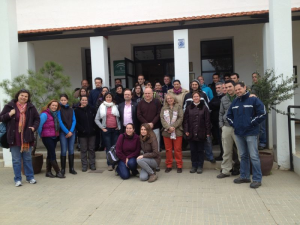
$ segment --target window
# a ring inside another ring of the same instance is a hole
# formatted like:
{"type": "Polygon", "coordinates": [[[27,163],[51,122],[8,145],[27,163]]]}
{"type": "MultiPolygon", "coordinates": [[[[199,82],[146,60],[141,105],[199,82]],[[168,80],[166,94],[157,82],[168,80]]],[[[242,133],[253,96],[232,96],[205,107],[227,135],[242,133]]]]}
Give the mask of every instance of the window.
{"type": "Polygon", "coordinates": [[[155,60],[174,59],[174,45],[172,44],[166,44],[164,45],[146,46],[142,46],[134,47],[134,55],[135,61],[140,61],[155,60]]]}
{"type": "Polygon", "coordinates": [[[212,75],[217,72],[218,73],[222,76],[227,73],[232,73],[233,71],[233,55],[232,40],[230,39],[223,39],[225,40],[203,41],[201,43],[201,62],[202,74],[204,77],[207,84],[212,82],[212,75]]]}

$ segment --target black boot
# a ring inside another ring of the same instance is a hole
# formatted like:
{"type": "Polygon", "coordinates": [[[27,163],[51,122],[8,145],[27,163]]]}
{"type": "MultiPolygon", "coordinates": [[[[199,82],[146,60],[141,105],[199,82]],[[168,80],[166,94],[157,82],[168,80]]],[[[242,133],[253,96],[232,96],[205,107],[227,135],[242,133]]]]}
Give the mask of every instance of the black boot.
{"type": "Polygon", "coordinates": [[[61,172],[64,176],[65,173],[66,161],[66,156],[61,156],[61,172]]]}
{"type": "Polygon", "coordinates": [[[49,159],[46,159],[46,175],[45,176],[50,178],[54,178],[55,176],[52,174],[51,169],[52,165],[51,167],[51,163],[49,159]]]}
{"type": "Polygon", "coordinates": [[[52,160],[54,161],[51,161],[52,166],[54,169],[56,173],[56,177],[61,178],[65,178],[65,177],[61,172],[58,165],[56,160],[52,160]]]}
{"type": "Polygon", "coordinates": [[[69,166],[69,173],[74,174],[74,175],[78,173],[74,170],[74,154],[73,154],[68,156],[69,166]]]}

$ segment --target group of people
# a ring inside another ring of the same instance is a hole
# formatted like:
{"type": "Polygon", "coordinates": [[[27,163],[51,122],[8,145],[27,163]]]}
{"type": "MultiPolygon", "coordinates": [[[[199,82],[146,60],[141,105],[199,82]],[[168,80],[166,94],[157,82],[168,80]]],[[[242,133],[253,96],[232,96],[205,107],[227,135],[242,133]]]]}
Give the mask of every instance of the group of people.
{"type": "MultiPolygon", "coordinates": [[[[46,177],[65,178],[66,158],[68,151],[69,172],[75,175],[74,164],[74,144],[77,137],[80,144],[82,171],[96,170],[95,159],[95,151],[103,148],[107,152],[114,146],[119,160],[114,166],[107,160],[108,170],[113,171],[123,179],[127,179],[131,176],[137,176],[143,181],[154,182],[158,178],[157,173],[160,169],[161,158],[160,152],[163,145],[166,151],[166,167],[165,172],[169,173],[173,168],[173,150],[176,163],[177,173],[182,173],[183,162],[182,157],[183,143],[189,144],[191,152],[191,165],[190,173],[202,173],[205,158],[212,163],[216,163],[212,151],[212,140],[220,145],[220,155],[215,159],[222,160],[221,171],[217,178],[223,178],[240,173],[240,177],[234,180],[235,183],[247,183],[251,182],[250,187],[255,188],[260,187],[262,178],[258,153],[258,137],[260,130],[260,124],[264,121],[266,113],[263,104],[255,94],[251,94],[244,83],[239,81],[239,76],[236,72],[229,76],[225,76],[223,83],[219,74],[213,74],[213,83],[207,87],[204,82],[204,77],[200,76],[190,83],[190,90],[183,89],[179,80],[173,80],[168,76],[164,76],[164,85],[156,81],[153,89],[151,83],[146,81],[143,75],[138,75],[138,81],[133,89],[123,88],[120,78],[115,80],[115,88],[111,89],[102,86],[102,81],[100,77],[95,78],[95,89],[89,90],[89,84],[85,79],[81,83],[82,87],[75,91],[74,96],[80,100],[71,107],[68,103],[68,98],[67,94],[61,94],[59,100],[52,100],[43,108],[40,115],[30,101],[30,93],[26,90],[20,90],[12,101],[5,106],[0,115],[0,121],[7,123],[7,137],[11,148],[16,186],[21,186],[21,157],[23,161],[26,178],[31,184],[36,183],[33,174],[30,152],[34,141],[34,132],[37,130],[47,150],[47,158],[46,177]],[[61,147],[61,169],[57,164],[55,151],[59,139],[61,147]],[[250,159],[252,164],[253,177],[250,181],[250,159]],[[52,174],[51,168],[55,169],[56,175],[52,174]],[[140,173],[137,166],[141,168],[140,173]]],[[[251,76],[256,78],[259,74],[255,73],[251,76]]],[[[266,143],[260,143],[262,147],[266,143]]]]}

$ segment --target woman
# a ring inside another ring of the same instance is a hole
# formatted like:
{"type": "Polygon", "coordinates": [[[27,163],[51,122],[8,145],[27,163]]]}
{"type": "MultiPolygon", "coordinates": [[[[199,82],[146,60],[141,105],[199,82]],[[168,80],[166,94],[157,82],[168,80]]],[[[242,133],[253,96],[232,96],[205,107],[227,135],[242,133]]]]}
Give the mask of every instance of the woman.
{"type": "Polygon", "coordinates": [[[142,100],[143,96],[143,90],[141,85],[137,84],[134,89],[133,92],[133,102],[134,100],[137,104],[138,103],[142,100]]]}
{"type": "Polygon", "coordinates": [[[78,102],[73,104],[72,108],[76,108],[80,106],[80,98],[83,96],[87,96],[88,98],[89,94],[89,93],[87,89],[85,88],[80,88],[78,94],[79,92],[78,98],[78,102]]]}
{"type": "Polygon", "coordinates": [[[183,112],[182,107],[178,105],[177,101],[172,94],[169,93],[165,96],[166,100],[160,114],[161,121],[163,128],[162,134],[164,141],[166,152],[166,168],[165,172],[168,173],[172,170],[173,159],[172,152],[174,145],[174,154],[177,166],[177,173],[182,173],[182,142],[183,130],[182,126],[183,118],[183,112]]]}
{"type": "Polygon", "coordinates": [[[176,98],[179,105],[182,106],[183,106],[185,96],[188,92],[189,91],[181,87],[181,84],[179,80],[174,80],[173,83],[174,88],[169,90],[168,89],[168,93],[170,93],[174,94],[175,98],[176,98]]]}
{"type": "Polygon", "coordinates": [[[102,90],[103,91],[99,94],[98,99],[95,106],[95,107],[97,111],[100,105],[101,105],[104,100],[104,95],[109,92],[109,91],[108,87],[103,87],[102,90]]]}
{"type": "Polygon", "coordinates": [[[160,164],[161,158],[160,154],[158,150],[158,143],[156,137],[151,128],[149,124],[145,123],[141,125],[140,134],[140,136],[141,148],[143,152],[143,155],[141,155],[137,158],[137,162],[138,164],[141,168],[140,176],[140,180],[144,181],[148,180],[148,182],[153,182],[157,180],[158,178],[154,171],[160,164]]]}
{"type": "Polygon", "coordinates": [[[125,101],[123,91],[123,86],[121,85],[116,85],[115,90],[116,88],[116,92],[115,99],[116,105],[118,105],[123,102],[125,101]]]}
{"type": "Polygon", "coordinates": [[[139,137],[136,133],[135,135],[135,129],[133,124],[131,123],[127,123],[125,133],[120,135],[116,144],[116,153],[119,159],[118,165],[116,169],[116,173],[123,179],[129,179],[130,175],[130,170],[132,174],[134,176],[139,176],[139,173],[137,169],[137,158],[140,154],[141,146],[140,142],[139,137]]]}
{"type": "Polygon", "coordinates": [[[65,178],[64,174],[62,174],[56,160],[56,154],[55,152],[59,134],[60,128],[58,116],[59,113],[60,115],[60,107],[61,109],[59,102],[55,100],[51,100],[46,106],[42,108],[40,116],[41,121],[39,126],[38,131],[39,134],[42,139],[42,141],[47,150],[46,171],[46,177],[52,178],[56,177],[61,178],[65,178]],[[56,176],[52,175],[51,168],[52,166],[56,173],[56,176]]]}
{"type": "Polygon", "coordinates": [[[60,103],[61,109],[59,115],[58,113],[59,124],[61,129],[60,130],[59,139],[60,137],[61,153],[61,172],[64,176],[65,172],[66,162],[66,154],[68,150],[69,172],[70,173],[76,175],[77,173],[74,169],[74,153],[75,133],[76,117],[73,109],[69,107],[68,102],[68,96],[65,94],[61,94],[60,97],[60,103]]]}
{"type": "Polygon", "coordinates": [[[0,122],[6,123],[7,135],[7,139],[11,151],[14,174],[15,175],[14,179],[16,187],[22,186],[21,165],[22,160],[25,173],[26,179],[30,184],[35,184],[34,173],[32,165],[32,160],[31,153],[32,147],[34,143],[34,133],[38,128],[40,121],[39,115],[35,107],[31,102],[30,98],[31,96],[29,91],[22,89],[16,93],[14,99],[5,105],[0,115],[0,122]]]}
{"type": "MultiPolygon", "coordinates": [[[[111,93],[106,93],[104,96],[104,101],[100,106],[98,110],[95,118],[95,122],[98,126],[103,132],[102,133],[105,149],[106,147],[106,154],[110,149],[117,141],[119,135],[119,131],[121,127],[119,117],[120,117],[119,113],[118,108],[114,102],[114,101],[113,97],[111,93]]],[[[114,169],[107,159],[108,170],[111,171],[114,169]]]]}
{"type": "Polygon", "coordinates": [[[191,168],[190,173],[196,173],[200,174],[203,172],[204,154],[204,143],[207,137],[209,137],[211,132],[210,117],[208,109],[205,105],[203,100],[201,100],[200,93],[194,92],[192,95],[193,103],[188,106],[184,114],[184,131],[190,144],[191,152],[192,170],[191,168]]]}
{"type": "Polygon", "coordinates": [[[90,169],[92,170],[96,170],[95,163],[95,152],[94,150],[96,134],[94,120],[96,112],[94,108],[90,107],[88,104],[88,98],[87,96],[83,96],[80,100],[80,107],[79,107],[75,109],[76,123],[76,128],[80,142],[81,146],[81,154],[82,172],[86,172],[89,164],[90,169]],[[89,158],[89,163],[87,160],[87,153],[89,158]]]}
{"type": "Polygon", "coordinates": [[[160,101],[163,105],[164,99],[164,94],[163,92],[161,83],[158,81],[155,83],[155,87],[154,91],[156,92],[157,97],[160,101]]]}

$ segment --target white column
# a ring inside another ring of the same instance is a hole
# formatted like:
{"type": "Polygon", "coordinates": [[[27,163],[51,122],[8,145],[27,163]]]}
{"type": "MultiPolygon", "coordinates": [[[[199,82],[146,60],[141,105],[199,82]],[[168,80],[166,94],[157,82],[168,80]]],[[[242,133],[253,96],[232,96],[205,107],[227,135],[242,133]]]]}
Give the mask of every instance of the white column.
{"type": "Polygon", "coordinates": [[[94,89],[94,79],[97,77],[101,77],[103,80],[103,86],[108,86],[109,88],[109,76],[108,57],[108,53],[107,40],[105,37],[101,36],[99,37],[90,37],[91,58],[92,69],[93,85],[94,89]]]}
{"type": "Polygon", "coordinates": [[[18,42],[19,52],[19,74],[28,74],[28,70],[36,71],[35,70],[35,57],[34,46],[32,43],[26,42],[20,42],[19,44],[18,42]]]}
{"type": "Polygon", "coordinates": [[[181,84],[182,87],[188,90],[189,90],[189,46],[188,33],[188,29],[185,29],[181,30],[175,30],[173,31],[174,47],[174,57],[175,75],[175,79],[176,79],[180,80],[181,84]]]}
{"type": "MultiPolygon", "coordinates": [[[[293,72],[293,64],[292,41],[292,32],[291,9],[291,0],[269,0],[270,42],[270,54],[271,58],[270,63],[270,67],[274,70],[276,75],[283,74],[284,77],[288,77],[292,76],[293,72]]],[[[273,126],[274,133],[273,138],[273,147],[277,154],[277,162],[281,169],[290,169],[289,153],[288,146],[289,146],[288,137],[288,130],[287,117],[280,114],[276,114],[272,121],[275,122],[276,126],[273,126]]],[[[281,110],[287,111],[287,105],[294,105],[294,98],[293,98],[280,104],[277,108],[281,110]]],[[[294,127],[294,123],[292,126],[292,134],[293,140],[295,136],[294,127]]]]}
{"type": "MultiPolygon", "coordinates": [[[[16,4],[15,0],[0,0],[0,28],[1,32],[0,39],[0,83],[5,79],[11,79],[18,75],[18,40],[17,27],[16,8],[16,4]]],[[[12,162],[11,155],[8,149],[3,149],[3,153],[4,165],[6,167],[12,167],[12,162]]],[[[0,88],[0,110],[4,109],[3,108],[3,100],[9,98],[3,92],[0,88]]]]}

